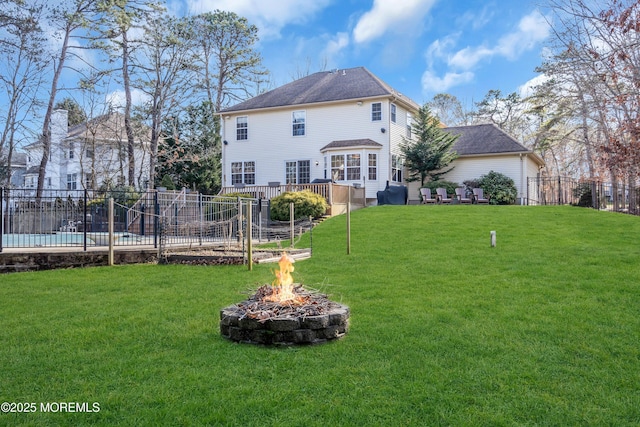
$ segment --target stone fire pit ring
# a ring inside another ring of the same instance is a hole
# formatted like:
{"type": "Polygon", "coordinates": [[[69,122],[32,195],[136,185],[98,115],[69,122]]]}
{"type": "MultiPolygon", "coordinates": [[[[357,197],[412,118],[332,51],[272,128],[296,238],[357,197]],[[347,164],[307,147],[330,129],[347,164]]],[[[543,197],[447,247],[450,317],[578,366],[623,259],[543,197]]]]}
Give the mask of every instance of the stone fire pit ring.
{"type": "Polygon", "coordinates": [[[294,345],[319,344],[341,338],[348,332],[350,312],[349,307],[331,301],[328,311],[324,314],[295,317],[279,317],[265,320],[261,320],[249,317],[236,305],[223,308],[220,312],[220,332],[222,336],[235,342],[265,345],[294,345]]]}

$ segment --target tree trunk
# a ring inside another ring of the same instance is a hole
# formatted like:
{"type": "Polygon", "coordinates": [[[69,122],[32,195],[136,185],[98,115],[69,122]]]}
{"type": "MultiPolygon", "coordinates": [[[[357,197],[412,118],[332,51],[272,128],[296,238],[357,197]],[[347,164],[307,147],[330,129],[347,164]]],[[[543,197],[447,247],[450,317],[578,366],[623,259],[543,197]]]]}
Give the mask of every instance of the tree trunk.
{"type": "Polygon", "coordinates": [[[56,64],[47,108],[43,122],[42,135],[42,141],[43,151],[41,160],[38,171],[38,178],[36,194],[37,201],[39,202],[42,196],[47,165],[49,160],[51,148],[51,131],[50,127],[54,104],[57,93],[58,82],[65,62],[68,49],[69,40],[72,29],[69,23],[65,29],[65,33],[62,47],[60,55],[56,64]]]}
{"type": "Polygon", "coordinates": [[[124,124],[127,137],[128,176],[128,184],[135,188],[135,151],[134,147],[135,141],[133,129],[131,123],[131,110],[132,100],[130,84],[130,79],[128,67],[129,53],[128,39],[126,29],[122,28],[122,66],[123,80],[125,95],[124,124]]]}

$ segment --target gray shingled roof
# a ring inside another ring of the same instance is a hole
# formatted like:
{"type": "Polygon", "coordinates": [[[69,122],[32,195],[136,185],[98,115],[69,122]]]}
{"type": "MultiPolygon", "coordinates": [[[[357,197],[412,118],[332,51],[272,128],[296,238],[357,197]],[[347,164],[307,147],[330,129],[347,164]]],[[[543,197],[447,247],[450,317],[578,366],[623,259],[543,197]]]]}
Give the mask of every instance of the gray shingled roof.
{"type": "Polygon", "coordinates": [[[452,148],[459,156],[504,153],[527,153],[531,151],[525,147],[494,124],[481,124],[474,125],[444,128],[448,132],[459,136],[452,148]]]}
{"type": "MultiPolygon", "coordinates": [[[[69,128],[66,139],[83,138],[93,138],[101,140],[126,140],[126,130],[124,124],[124,114],[117,112],[110,112],[69,128]]],[[[134,136],[137,141],[143,138],[147,140],[151,139],[151,129],[134,122],[132,125],[134,128],[134,136]]]]}
{"type": "MultiPolygon", "coordinates": [[[[369,98],[367,97],[400,95],[394,90],[363,67],[352,68],[330,71],[317,72],[230,107],[222,110],[221,113],[288,106],[300,105],[333,101],[369,98]]],[[[414,104],[409,98],[404,99],[414,104]]]]}
{"type": "Polygon", "coordinates": [[[382,147],[383,145],[379,143],[367,138],[368,139],[363,139],[343,140],[333,141],[320,149],[321,152],[331,149],[336,149],[354,147],[361,147],[365,146],[370,147],[382,147]]]}
{"type": "Polygon", "coordinates": [[[12,156],[12,166],[17,167],[22,166],[26,166],[27,161],[27,157],[26,153],[24,153],[14,152],[12,156]]]}

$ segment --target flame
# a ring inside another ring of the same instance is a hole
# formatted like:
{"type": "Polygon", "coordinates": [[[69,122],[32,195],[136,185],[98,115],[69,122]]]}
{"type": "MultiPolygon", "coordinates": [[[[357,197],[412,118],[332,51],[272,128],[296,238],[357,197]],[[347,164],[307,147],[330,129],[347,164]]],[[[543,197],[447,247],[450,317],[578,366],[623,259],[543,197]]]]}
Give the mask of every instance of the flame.
{"type": "Polygon", "coordinates": [[[295,261],[284,252],[278,262],[280,269],[275,271],[274,273],[276,277],[272,285],[272,295],[265,297],[265,300],[273,302],[281,302],[293,300],[296,300],[297,296],[293,290],[293,278],[291,274],[294,270],[293,264],[295,261]]]}

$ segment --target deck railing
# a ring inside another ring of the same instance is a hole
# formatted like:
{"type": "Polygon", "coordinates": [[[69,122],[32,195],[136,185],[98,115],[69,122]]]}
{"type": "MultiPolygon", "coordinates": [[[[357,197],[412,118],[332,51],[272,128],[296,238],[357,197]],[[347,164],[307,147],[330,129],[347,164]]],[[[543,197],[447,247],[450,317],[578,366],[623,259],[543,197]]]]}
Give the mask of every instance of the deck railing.
{"type": "Polygon", "coordinates": [[[271,185],[250,185],[227,187],[222,188],[220,195],[235,193],[245,194],[257,199],[262,199],[269,200],[285,192],[295,192],[307,190],[320,195],[324,197],[329,207],[328,214],[333,215],[344,213],[350,194],[352,209],[355,209],[366,206],[365,189],[352,186],[332,183],[287,184],[281,186],[278,182],[271,185]]]}

